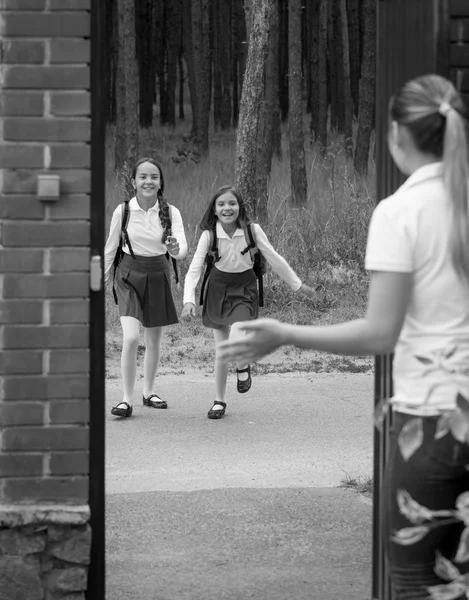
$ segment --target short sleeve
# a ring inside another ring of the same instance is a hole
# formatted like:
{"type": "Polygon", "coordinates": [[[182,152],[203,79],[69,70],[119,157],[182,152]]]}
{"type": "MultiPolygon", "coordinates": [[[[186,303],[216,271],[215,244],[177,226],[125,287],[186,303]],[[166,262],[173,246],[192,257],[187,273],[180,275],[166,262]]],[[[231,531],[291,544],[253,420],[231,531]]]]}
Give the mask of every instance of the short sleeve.
{"type": "Polygon", "coordinates": [[[379,203],[374,211],[370,222],[365,259],[365,268],[370,271],[413,272],[414,268],[412,237],[410,233],[410,223],[408,219],[408,213],[402,204],[391,197],[379,203]]]}

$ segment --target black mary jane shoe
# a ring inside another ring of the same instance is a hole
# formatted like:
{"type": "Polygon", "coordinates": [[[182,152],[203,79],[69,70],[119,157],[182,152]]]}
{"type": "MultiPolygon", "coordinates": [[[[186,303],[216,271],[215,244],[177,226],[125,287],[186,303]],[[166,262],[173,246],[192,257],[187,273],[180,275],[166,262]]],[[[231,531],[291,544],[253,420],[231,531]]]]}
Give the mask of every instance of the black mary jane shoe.
{"type": "Polygon", "coordinates": [[[131,416],[132,414],[133,409],[132,405],[128,404],[127,402],[123,401],[124,402],[120,402],[117,406],[111,408],[111,414],[115,416],[126,418],[131,416]],[[122,405],[126,405],[126,407],[124,408],[120,406],[122,405]]]}
{"type": "Polygon", "coordinates": [[[242,373],[247,372],[249,377],[245,380],[241,380],[237,379],[237,391],[240,393],[245,393],[249,391],[251,387],[252,382],[250,365],[244,369],[236,369],[236,373],[242,373]]]}
{"type": "Polygon", "coordinates": [[[208,411],[207,415],[209,419],[220,419],[225,413],[226,407],[226,403],[221,401],[215,401],[211,409],[208,411]],[[215,410],[212,408],[216,405],[220,405],[224,408],[215,410]]]}
{"type": "Polygon", "coordinates": [[[150,396],[146,398],[142,396],[143,405],[146,406],[159,409],[166,409],[168,405],[167,405],[166,401],[161,400],[161,398],[155,394],[151,394],[150,396]],[[156,398],[158,400],[152,400],[152,398],[156,398]]]}

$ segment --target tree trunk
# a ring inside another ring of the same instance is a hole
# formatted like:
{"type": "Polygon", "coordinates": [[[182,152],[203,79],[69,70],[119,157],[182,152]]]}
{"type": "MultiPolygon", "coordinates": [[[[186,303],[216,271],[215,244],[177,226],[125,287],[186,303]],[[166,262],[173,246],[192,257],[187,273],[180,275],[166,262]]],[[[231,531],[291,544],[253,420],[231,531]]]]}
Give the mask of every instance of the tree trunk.
{"type": "Polygon", "coordinates": [[[141,127],[151,127],[153,120],[153,106],[156,81],[156,53],[153,43],[155,36],[153,30],[155,25],[154,4],[154,0],[142,0],[135,4],[136,8],[136,29],[135,33],[139,78],[139,118],[141,127]]]}
{"type": "Polygon", "coordinates": [[[104,82],[106,89],[106,111],[105,118],[107,123],[116,123],[116,89],[118,58],[118,25],[117,0],[106,0],[105,4],[106,18],[106,39],[104,40],[107,60],[104,61],[104,82]]]}
{"type": "Polygon", "coordinates": [[[196,98],[196,106],[197,136],[195,140],[200,154],[205,157],[208,154],[209,146],[209,128],[210,94],[211,67],[210,54],[209,21],[209,0],[192,0],[192,45],[194,61],[195,88],[196,98]]]}
{"type": "Polygon", "coordinates": [[[163,125],[167,123],[167,89],[166,66],[167,38],[166,32],[167,30],[167,4],[168,0],[161,0],[155,4],[155,25],[157,34],[156,39],[156,67],[159,93],[160,117],[160,123],[163,125]]]}
{"type": "Polygon", "coordinates": [[[328,11],[327,4],[328,0],[320,0],[319,9],[319,25],[318,48],[318,80],[317,84],[318,92],[318,129],[317,127],[319,145],[323,154],[325,154],[327,146],[327,132],[328,110],[328,85],[327,62],[327,41],[328,19],[328,11]]]}
{"type": "Polygon", "coordinates": [[[339,13],[340,17],[339,22],[341,32],[342,46],[342,68],[343,74],[342,78],[343,88],[343,127],[345,151],[347,158],[353,158],[353,135],[352,131],[353,109],[353,104],[351,90],[349,52],[348,24],[346,4],[346,0],[339,0],[339,13]]]}
{"type": "Polygon", "coordinates": [[[327,53],[329,89],[330,117],[330,129],[333,131],[339,129],[340,123],[340,109],[338,93],[339,87],[337,66],[340,65],[340,61],[337,60],[338,50],[336,9],[337,9],[337,0],[326,0],[328,13],[327,24],[327,53]]]}
{"type": "Polygon", "coordinates": [[[212,26],[212,49],[213,81],[213,122],[216,131],[220,125],[221,121],[222,87],[222,78],[221,51],[220,47],[221,43],[221,38],[227,33],[220,30],[220,25],[221,21],[219,0],[212,0],[210,5],[212,26]]]}
{"type": "Polygon", "coordinates": [[[269,24],[271,19],[271,14],[275,7],[275,0],[255,0],[251,9],[252,13],[247,62],[240,105],[240,109],[236,151],[236,185],[242,194],[248,210],[255,215],[257,195],[256,184],[256,154],[258,137],[259,115],[260,106],[264,96],[264,85],[265,65],[268,49],[269,24]]]}
{"type": "Polygon", "coordinates": [[[115,169],[120,171],[126,164],[129,169],[136,161],[138,157],[139,111],[139,96],[138,73],[135,43],[135,9],[134,0],[118,0],[118,31],[119,47],[118,60],[116,105],[117,109],[115,151],[115,169]]]}
{"type": "Polygon", "coordinates": [[[282,123],[286,121],[288,117],[289,106],[288,105],[288,0],[279,0],[279,84],[279,99],[282,123]]]}
{"type": "Polygon", "coordinates": [[[306,205],[307,197],[307,187],[304,144],[303,121],[302,82],[302,71],[301,67],[302,59],[301,36],[301,0],[289,0],[289,115],[288,119],[289,131],[290,164],[291,182],[291,193],[293,205],[299,208],[306,205]]]}
{"type": "Polygon", "coordinates": [[[360,14],[359,10],[360,6],[360,0],[347,0],[348,27],[349,35],[350,76],[351,84],[351,91],[353,102],[353,107],[354,115],[358,117],[358,109],[360,70],[360,14]]]}
{"type": "Polygon", "coordinates": [[[174,127],[176,123],[176,95],[177,79],[178,57],[180,44],[182,11],[181,0],[169,0],[166,6],[166,21],[167,25],[166,32],[166,43],[167,47],[166,58],[166,79],[167,83],[166,92],[166,123],[174,127]]]}
{"type": "Polygon", "coordinates": [[[359,95],[359,108],[358,129],[355,152],[354,165],[356,172],[362,174],[367,174],[370,142],[371,133],[373,129],[374,117],[376,68],[375,64],[376,56],[376,43],[375,39],[376,31],[376,11],[375,0],[363,0],[362,8],[364,31],[363,60],[361,70],[362,75],[360,80],[359,95]]]}
{"type": "Polygon", "coordinates": [[[179,96],[178,100],[179,104],[179,117],[182,121],[185,119],[184,104],[184,86],[185,78],[183,62],[183,51],[182,40],[181,38],[178,59],[178,72],[179,92],[179,96]]]}
{"type": "Polygon", "coordinates": [[[221,86],[222,90],[220,122],[221,128],[224,130],[229,128],[231,124],[232,99],[231,86],[231,72],[230,68],[231,62],[231,51],[232,43],[231,39],[232,21],[231,0],[222,0],[220,15],[219,27],[222,34],[220,37],[221,71],[221,86]]]}
{"type": "Polygon", "coordinates": [[[187,66],[189,89],[192,118],[192,137],[196,139],[199,137],[197,114],[197,104],[196,81],[192,36],[192,0],[183,0],[183,37],[184,55],[187,66]]]}
{"type": "Polygon", "coordinates": [[[320,82],[319,65],[320,58],[319,49],[319,10],[320,0],[314,0],[310,3],[311,21],[311,27],[310,54],[309,59],[311,63],[311,71],[310,92],[311,96],[310,101],[311,104],[310,109],[311,116],[310,129],[313,139],[317,138],[319,134],[319,95],[320,89],[319,80],[320,82]]]}

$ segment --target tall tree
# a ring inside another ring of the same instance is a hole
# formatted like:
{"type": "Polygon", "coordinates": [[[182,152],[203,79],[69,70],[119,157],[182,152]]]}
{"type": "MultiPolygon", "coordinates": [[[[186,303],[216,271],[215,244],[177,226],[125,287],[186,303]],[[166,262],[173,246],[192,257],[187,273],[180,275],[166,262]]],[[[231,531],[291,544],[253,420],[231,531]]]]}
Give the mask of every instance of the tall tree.
{"type": "Polygon", "coordinates": [[[288,119],[289,133],[291,187],[292,203],[297,207],[305,206],[307,199],[307,185],[305,159],[304,144],[303,119],[302,80],[301,17],[301,10],[302,0],[289,0],[289,114],[288,119]]]}
{"type": "Polygon", "coordinates": [[[281,119],[284,123],[287,120],[289,107],[288,104],[288,0],[279,0],[278,6],[279,14],[279,98],[281,115],[281,119]]]}
{"type": "Polygon", "coordinates": [[[136,15],[136,29],[135,34],[139,76],[139,118],[141,127],[151,127],[153,120],[153,107],[155,98],[156,76],[156,63],[157,57],[155,39],[156,41],[155,24],[156,26],[155,11],[155,4],[154,0],[141,0],[135,3],[136,15]]]}
{"type": "Polygon", "coordinates": [[[328,110],[328,87],[327,64],[327,42],[328,20],[328,8],[327,4],[328,0],[320,0],[319,9],[319,23],[318,46],[318,113],[317,136],[322,153],[325,153],[327,146],[327,132],[328,110]]]}
{"type": "MultiPolygon", "coordinates": [[[[311,115],[310,130],[314,137],[317,137],[319,133],[319,94],[320,90],[319,81],[320,77],[319,70],[320,65],[319,42],[319,10],[320,0],[313,0],[307,4],[310,17],[308,20],[309,24],[309,31],[308,35],[310,39],[309,52],[308,59],[311,65],[310,81],[308,83],[308,95],[309,111],[311,115]]],[[[325,61],[324,56],[321,60],[325,61]]]]}
{"type": "Polygon", "coordinates": [[[117,4],[118,12],[118,38],[119,42],[118,51],[116,110],[115,165],[115,169],[121,169],[125,163],[129,166],[137,160],[139,135],[139,88],[135,38],[135,0],[119,0],[117,4]]]}
{"type": "Polygon", "coordinates": [[[180,45],[182,22],[182,0],[171,0],[166,2],[166,29],[165,33],[166,39],[166,93],[165,122],[172,126],[176,124],[176,93],[177,81],[178,59],[180,45]]]}
{"type": "Polygon", "coordinates": [[[353,119],[353,104],[351,88],[350,70],[349,49],[348,24],[346,0],[339,0],[339,18],[342,46],[342,76],[341,80],[343,87],[343,130],[346,156],[350,159],[353,155],[352,123],[353,119]]]}
{"type": "Polygon", "coordinates": [[[250,7],[250,30],[247,62],[241,97],[236,149],[236,185],[240,190],[249,209],[256,215],[256,202],[257,198],[256,181],[256,156],[260,106],[264,96],[264,85],[265,65],[268,48],[269,25],[272,11],[276,8],[274,0],[255,0],[250,7]]]}
{"type": "Polygon", "coordinates": [[[363,0],[362,13],[364,31],[363,54],[363,60],[361,68],[362,75],[360,80],[359,93],[359,107],[358,128],[354,160],[354,166],[356,171],[361,174],[367,174],[371,132],[373,131],[374,118],[375,96],[375,86],[376,68],[375,64],[376,56],[376,43],[375,39],[376,31],[376,11],[375,0],[363,0]]]}
{"type": "Polygon", "coordinates": [[[187,66],[187,70],[192,119],[192,137],[197,139],[198,135],[197,128],[198,124],[196,116],[197,112],[197,101],[196,86],[195,65],[193,52],[192,35],[192,0],[183,0],[183,50],[184,56],[187,66]]]}
{"type": "Polygon", "coordinates": [[[201,156],[208,155],[209,143],[210,91],[211,71],[209,25],[209,0],[192,0],[191,5],[192,49],[194,64],[193,75],[194,79],[192,88],[195,93],[195,106],[196,112],[194,116],[195,125],[194,130],[196,143],[201,156]]]}
{"type": "Polygon", "coordinates": [[[360,77],[360,0],[347,0],[347,12],[348,20],[349,42],[350,70],[351,88],[351,92],[353,100],[354,110],[354,115],[358,116],[359,83],[360,77]]]}

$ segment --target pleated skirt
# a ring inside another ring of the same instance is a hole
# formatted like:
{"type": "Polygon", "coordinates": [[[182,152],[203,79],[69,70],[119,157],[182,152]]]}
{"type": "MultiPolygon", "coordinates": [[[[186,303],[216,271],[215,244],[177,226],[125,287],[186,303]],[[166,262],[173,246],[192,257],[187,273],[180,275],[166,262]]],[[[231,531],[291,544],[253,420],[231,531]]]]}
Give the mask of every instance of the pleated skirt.
{"type": "Polygon", "coordinates": [[[239,273],[222,272],[214,266],[211,271],[207,282],[202,311],[202,321],[204,326],[214,329],[219,329],[237,322],[256,319],[258,315],[259,302],[256,276],[252,269],[239,273]]]}
{"type": "Polygon", "coordinates": [[[152,327],[163,326],[178,323],[178,318],[171,291],[170,278],[170,264],[165,255],[148,257],[144,256],[137,256],[133,257],[125,253],[117,268],[115,276],[115,284],[118,301],[119,315],[135,317],[145,327],[152,327]]]}

